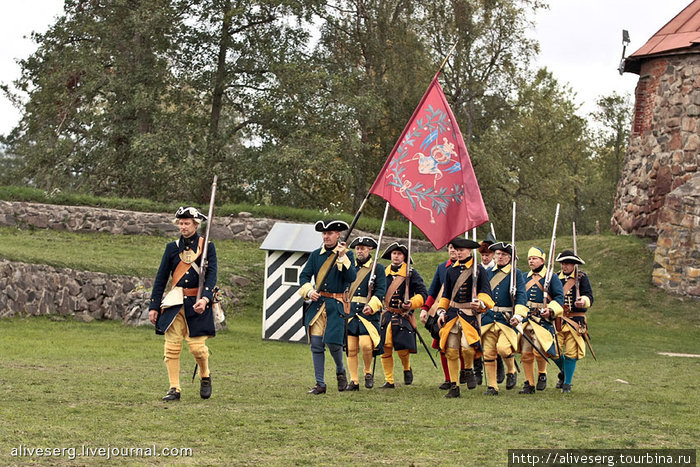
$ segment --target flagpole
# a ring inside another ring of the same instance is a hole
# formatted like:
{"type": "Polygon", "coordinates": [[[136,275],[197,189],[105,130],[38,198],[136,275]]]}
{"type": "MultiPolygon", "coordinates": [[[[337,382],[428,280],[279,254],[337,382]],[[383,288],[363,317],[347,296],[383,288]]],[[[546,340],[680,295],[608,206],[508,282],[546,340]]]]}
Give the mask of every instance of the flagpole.
{"type": "Polygon", "coordinates": [[[456,41],[444,59],[436,75],[440,73],[446,64],[448,60],[456,48],[458,44],[458,41],[456,41]]]}

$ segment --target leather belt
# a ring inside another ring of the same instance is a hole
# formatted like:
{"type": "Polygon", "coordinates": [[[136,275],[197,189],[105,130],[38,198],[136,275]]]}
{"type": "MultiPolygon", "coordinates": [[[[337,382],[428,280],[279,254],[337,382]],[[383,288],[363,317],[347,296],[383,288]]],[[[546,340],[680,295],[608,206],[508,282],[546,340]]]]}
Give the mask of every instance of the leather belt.
{"type": "Polygon", "coordinates": [[[505,313],[509,313],[513,312],[513,307],[504,307],[494,306],[492,309],[493,311],[498,312],[505,313]]]}
{"type": "Polygon", "coordinates": [[[396,314],[406,314],[406,313],[411,310],[405,310],[401,308],[396,308],[388,307],[387,306],[386,311],[396,314]]]}
{"type": "Polygon", "coordinates": [[[465,315],[470,316],[475,316],[474,312],[475,311],[470,308],[471,303],[469,302],[465,302],[467,303],[453,303],[449,306],[456,308],[462,311],[465,315]]]}
{"type": "Polygon", "coordinates": [[[344,298],[344,294],[342,293],[334,293],[322,291],[318,291],[319,295],[324,297],[331,298],[335,299],[342,302],[344,298]]]}
{"type": "Polygon", "coordinates": [[[539,309],[540,309],[544,308],[544,304],[541,302],[536,302],[528,301],[527,304],[528,307],[532,309],[534,308],[539,309]]]}
{"type": "Polygon", "coordinates": [[[363,296],[354,296],[351,298],[351,302],[364,304],[368,303],[367,297],[363,296]]]}
{"type": "Polygon", "coordinates": [[[183,288],[183,295],[186,296],[194,296],[196,297],[198,293],[199,288],[183,288]]]}

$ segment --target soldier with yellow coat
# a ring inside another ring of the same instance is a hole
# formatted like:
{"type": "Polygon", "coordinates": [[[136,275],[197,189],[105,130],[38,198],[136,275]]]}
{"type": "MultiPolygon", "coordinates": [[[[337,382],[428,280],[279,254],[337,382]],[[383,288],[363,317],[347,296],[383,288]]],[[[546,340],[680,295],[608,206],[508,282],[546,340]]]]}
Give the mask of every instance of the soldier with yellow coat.
{"type": "Polygon", "coordinates": [[[379,332],[382,304],[386,291],[386,279],[384,268],[381,264],[376,264],[374,272],[376,276],[372,285],[372,290],[369,290],[373,264],[372,251],[377,247],[377,243],[372,237],[362,236],[354,239],[349,247],[355,249],[355,264],[357,275],[349,290],[350,312],[348,320],[347,337],[348,352],[347,359],[350,378],[346,391],[359,391],[359,362],[358,353],[362,353],[365,387],[369,389],[374,386],[374,379],[371,369],[371,365],[374,349],[378,347],[381,341],[379,332]]]}
{"type": "MultiPolygon", "coordinates": [[[[522,320],[523,330],[538,347],[541,352],[555,358],[558,354],[555,336],[554,319],[562,315],[563,311],[564,296],[561,282],[556,274],[552,274],[548,289],[544,291],[547,273],[545,262],[546,256],[542,249],[538,247],[531,247],[528,251],[528,262],[530,270],[526,278],[526,294],[529,311],[525,319],[518,315],[514,315],[514,319],[518,321],[522,320]]],[[[532,345],[521,336],[520,344],[522,365],[527,380],[519,394],[534,394],[535,390],[542,391],[546,389],[547,379],[547,359],[536,353],[532,345]],[[538,378],[536,386],[534,379],[534,367],[537,360],[538,378]]]]}
{"type": "Polygon", "coordinates": [[[476,388],[477,380],[473,370],[475,358],[480,358],[482,353],[480,338],[479,315],[494,306],[487,273],[482,265],[477,265],[476,296],[472,296],[473,275],[475,259],[469,250],[479,248],[479,243],[462,237],[457,237],[450,242],[457,252],[458,259],[446,274],[444,292],[439,302],[438,321],[440,328],[440,348],[446,355],[449,370],[451,386],[445,397],[450,398],[460,397],[459,378],[459,355],[463,355],[466,371],[468,389],[476,388]]]}

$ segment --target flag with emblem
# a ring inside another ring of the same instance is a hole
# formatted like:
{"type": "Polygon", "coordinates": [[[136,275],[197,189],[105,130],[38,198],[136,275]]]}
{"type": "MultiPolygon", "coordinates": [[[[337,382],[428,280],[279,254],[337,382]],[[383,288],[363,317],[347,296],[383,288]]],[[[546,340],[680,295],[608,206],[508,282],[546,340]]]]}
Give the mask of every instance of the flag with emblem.
{"type": "Polygon", "coordinates": [[[380,196],[417,226],[437,249],[444,247],[450,240],[488,221],[488,216],[464,140],[438,80],[439,72],[433,80],[405,128],[372,186],[370,193],[380,196]]]}

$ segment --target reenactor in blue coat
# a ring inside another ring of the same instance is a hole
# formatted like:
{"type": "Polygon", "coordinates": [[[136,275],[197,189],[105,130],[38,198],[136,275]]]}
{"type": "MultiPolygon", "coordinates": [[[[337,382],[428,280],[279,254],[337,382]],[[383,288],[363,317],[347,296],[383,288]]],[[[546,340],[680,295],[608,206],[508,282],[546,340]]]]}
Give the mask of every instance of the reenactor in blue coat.
{"type": "Polygon", "coordinates": [[[586,313],[593,303],[593,293],[589,278],[585,272],[579,270],[576,278],[577,265],[586,264],[583,260],[572,251],[564,250],[557,256],[556,261],[561,263],[561,271],[558,276],[563,285],[564,299],[564,308],[561,326],[557,326],[557,339],[560,347],[563,351],[563,356],[555,360],[560,369],[557,386],[563,394],[571,392],[571,384],[577,361],[586,355],[587,320],[586,313]]]}
{"type": "Polygon", "coordinates": [[[347,380],[343,360],[343,348],[349,303],[345,304],[344,295],[356,277],[353,253],[346,250],[346,245],[339,241],[341,232],[350,228],[346,222],[337,221],[318,221],[315,225],[315,230],[322,233],[323,246],[313,251],[301,273],[299,294],[310,303],[304,314],[304,321],[309,339],[316,383],[307,393],[317,395],[326,393],[325,372],[325,346],[327,345],[336,365],[336,373],[339,391],[344,391],[347,386],[347,380]],[[314,286],[311,282],[313,277],[316,282],[314,286]]]}
{"type": "Polygon", "coordinates": [[[445,397],[452,398],[460,397],[460,389],[458,384],[459,370],[459,355],[463,355],[467,376],[467,387],[472,390],[478,385],[473,369],[475,358],[481,358],[481,352],[479,315],[493,306],[488,274],[482,265],[477,265],[476,296],[473,296],[473,261],[477,260],[470,255],[470,249],[477,249],[480,243],[457,236],[451,243],[457,251],[458,261],[447,271],[443,295],[439,302],[438,309],[440,332],[440,348],[446,354],[450,376],[451,387],[445,397]]]}
{"type": "MultiPolygon", "coordinates": [[[[438,265],[428,291],[428,295],[425,303],[421,308],[420,320],[431,334],[433,338],[432,349],[440,350],[439,343],[439,326],[437,326],[437,311],[438,303],[443,293],[445,278],[448,270],[457,260],[457,254],[455,249],[452,244],[448,244],[448,260],[438,265]]],[[[451,385],[447,360],[444,352],[440,351],[441,362],[442,367],[444,374],[444,382],[437,387],[442,390],[449,390],[451,385]]],[[[460,354],[460,384],[466,383],[466,371],[464,367],[464,361],[460,354]]]]}
{"type": "Polygon", "coordinates": [[[482,343],[484,350],[484,362],[488,383],[486,395],[498,395],[499,391],[498,384],[496,359],[499,355],[505,363],[506,369],[506,389],[511,390],[517,384],[517,375],[514,358],[518,348],[519,334],[510,322],[515,314],[525,318],[529,310],[526,305],[525,281],[524,276],[518,268],[515,272],[515,281],[516,291],[514,304],[510,291],[511,282],[512,254],[512,245],[499,242],[488,247],[495,252],[495,267],[488,271],[492,298],[494,302],[494,307],[486,311],[482,317],[482,343]]]}
{"type": "Polygon", "coordinates": [[[376,276],[370,292],[369,285],[372,273],[373,262],[371,253],[377,246],[377,242],[371,237],[362,236],[356,238],[351,242],[350,247],[355,249],[355,267],[358,275],[349,288],[350,308],[347,336],[348,354],[347,358],[350,378],[346,391],[359,391],[359,362],[358,353],[361,352],[364,366],[364,375],[365,387],[369,389],[375,385],[371,367],[373,353],[380,345],[380,319],[386,288],[386,278],[383,265],[377,263],[374,269],[376,276]]]}
{"type": "Polygon", "coordinates": [[[214,244],[210,242],[207,248],[207,266],[205,274],[204,286],[200,300],[195,300],[198,292],[201,257],[204,247],[204,240],[197,232],[198,226],[207,218],[193,207],[180,207],[173,222],[178,226],[181,235],[178,240],[167,244],[154,282],[149,307],[149,321],[156,326],[156,334],[165,335],[164,358],[169,377],[170,389],[162,400],[169,401],[179,400],[181,390],[179,381],[180,355],[183,339],[187,342],[190,351],[198,364],[200,377],[200,396],[206,400],[212,395],[211,377],[208,362],[209,350],[205,343],[207,337],[215,337],[215,328],[212,306],[214,290],[217,280],[217,257],[214,244]],[[165,294],[166,285],[172,276],[171,289],[165,294]]]}
{"type": "MultiPolygon", "coordinates": [[[[544,292],[545,280],[547,273],[545,262],[546,256],[542,249],[538,247],[531,247],[528,252],[528,262],[530,269],[526,278],[526,286],[527,304],[529,311],[527,317],[522,320],[523,330],[543,353],[553,358],[557,358],[558,354],[554,322],[555,318],[561,316],[563,312],[564,296],[561,282],[556,274],[552,274],[546,297],[544,292]],[[545,297],[547,301],[545,307],[545,297]]],[[[547,360],[534,350],[531,344],[521,337],[520,343],[522,364],[526,379],[521,394],[534,394],[535,390],[542,391],[546,389],[547,379],[547,360]],[[538,378],[536,386],[534,380],[534,367],[535,359],[537,360],[538,378]]],[[[514,318],[519,319],[517,313],[514,318]]]]}
{"type": "Polygon", "coordinates": [[[413,313],[424,304],[427,294],[421,275],[411,267],[407,294],[405,293],[408,267],[406,260],[408,256],[408,250],[405,245],[394,242],[383,252],[382,259],[389,259],[392,263],[385,269],[387,288],[384,303],[385,308],[381,320],[382,355],[381,359],[386,383],[380,388],[385,389],[394,388],[394,369],[393,350],[396,350],[402,363],[404,371],[404,385],[410,385],[413,381],[413,374],[410,362],[410,353],[417,353],[416,334],[416,319],[413,313]]]}

